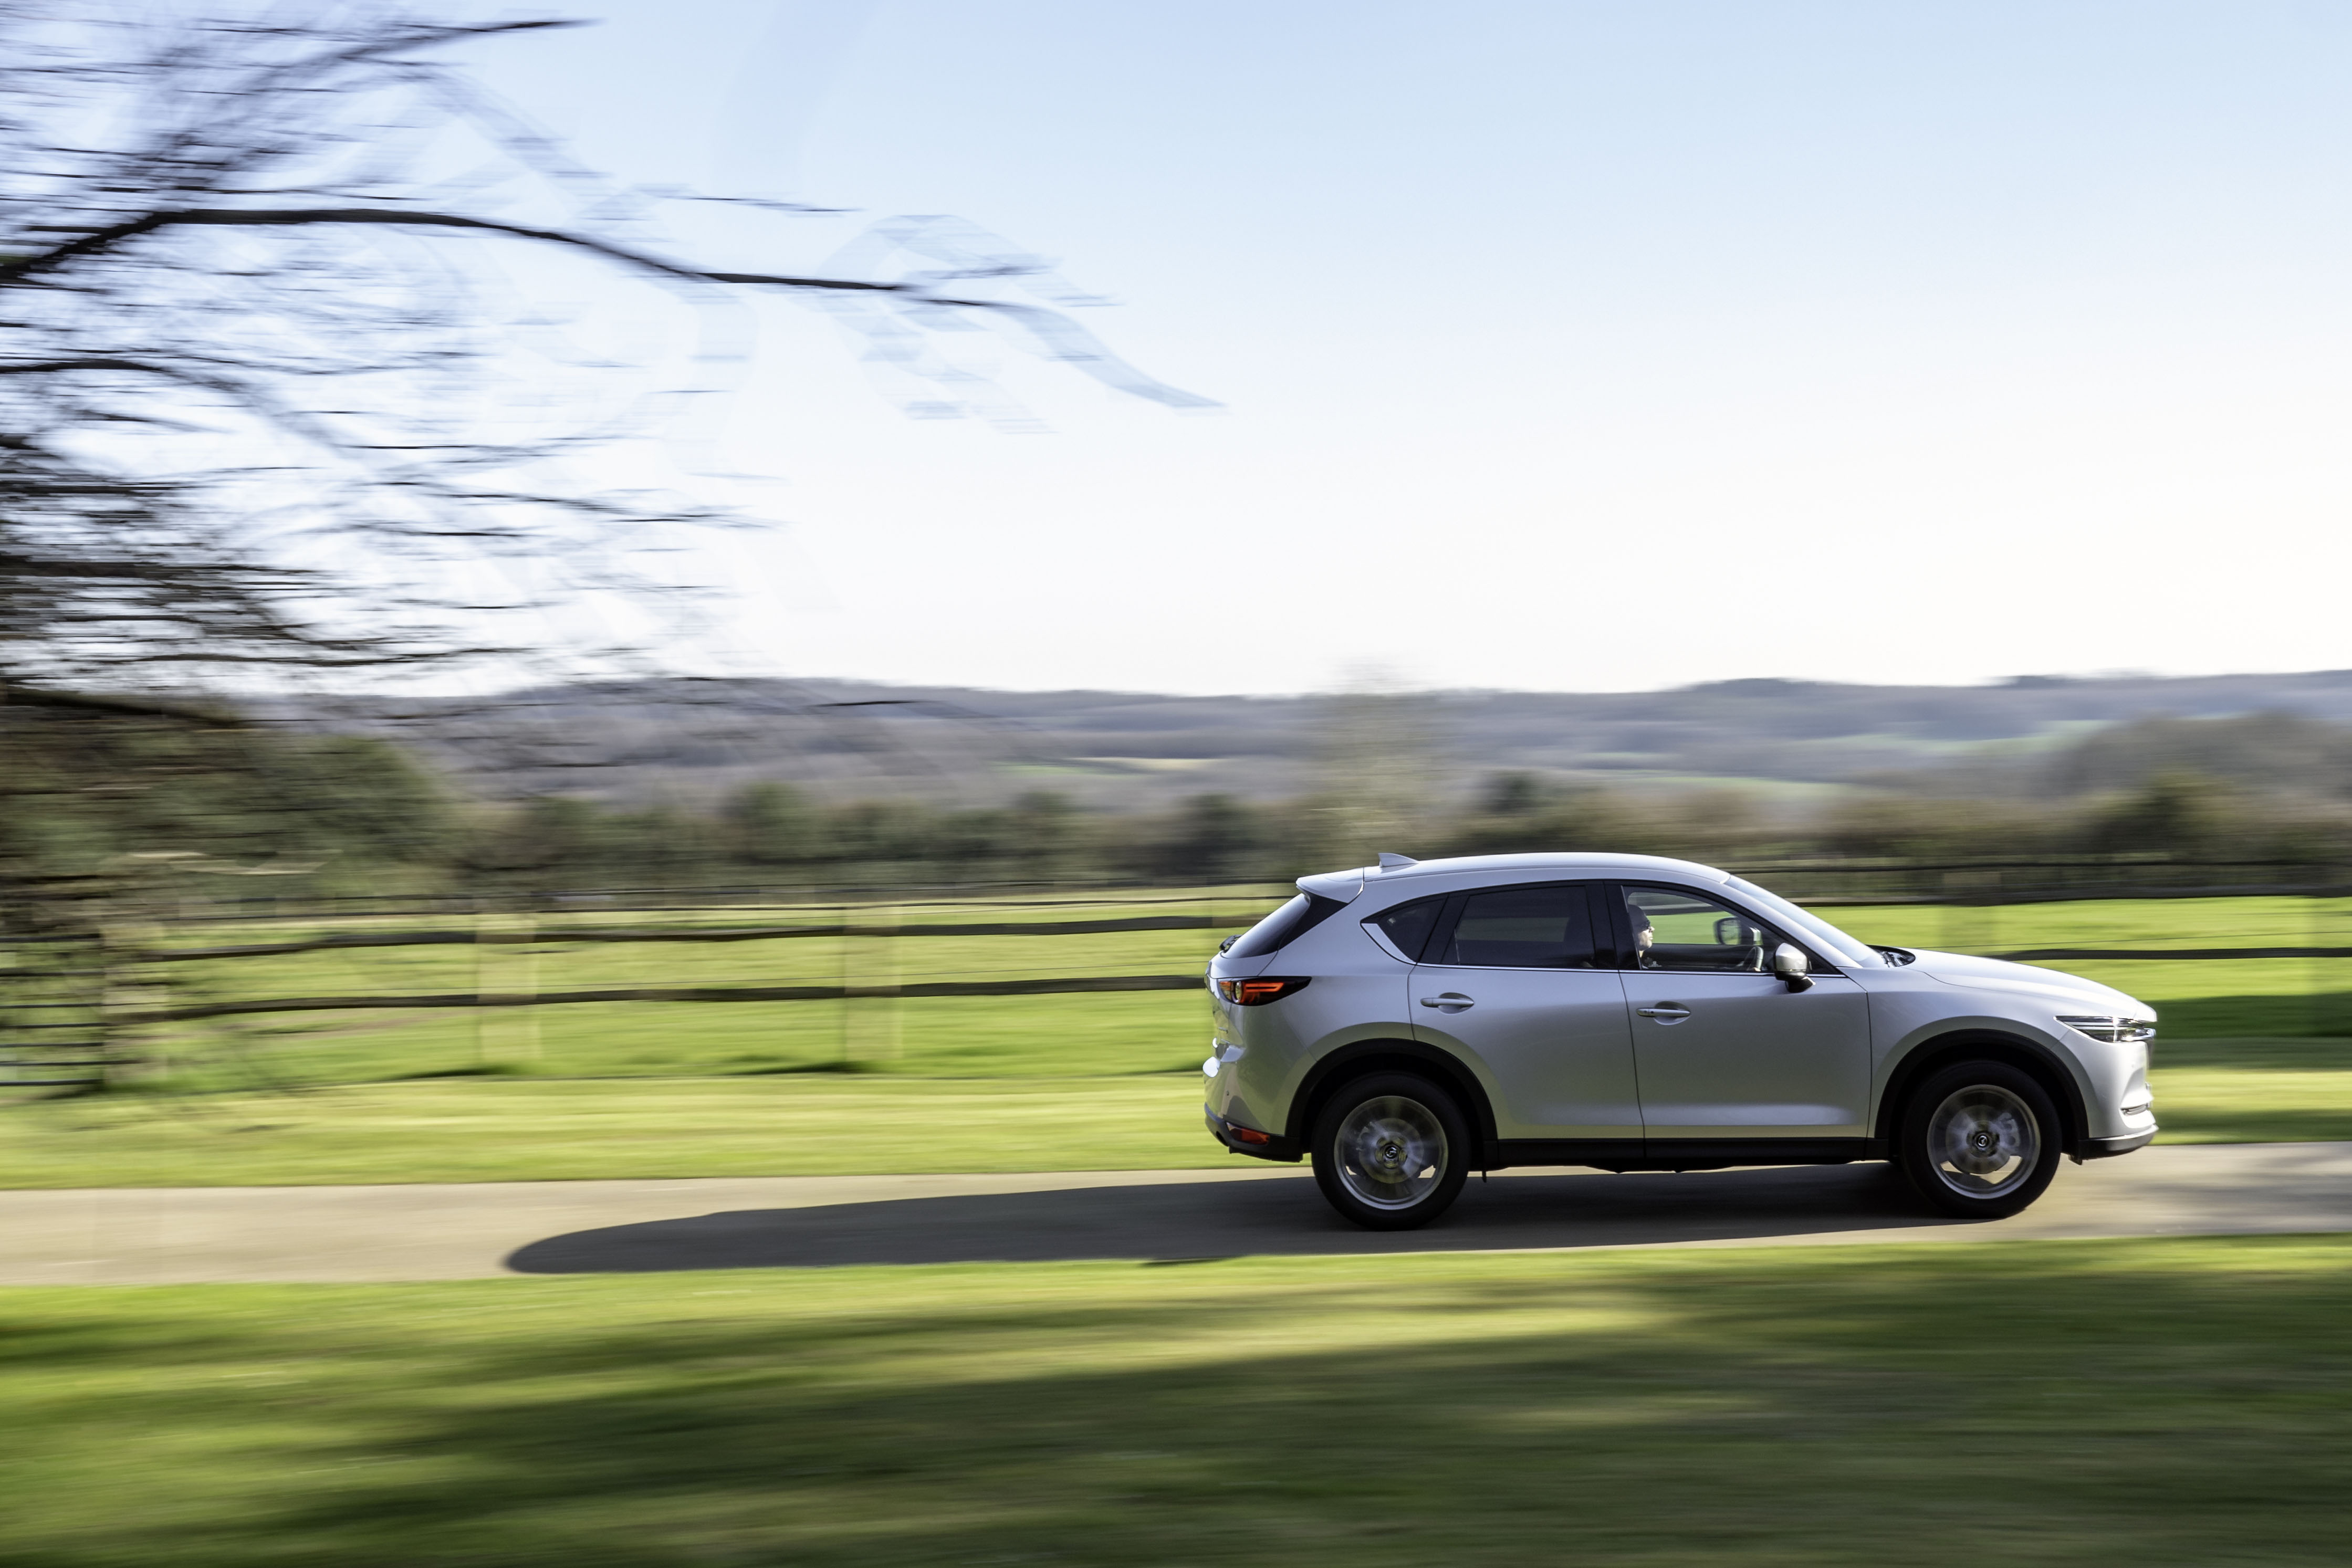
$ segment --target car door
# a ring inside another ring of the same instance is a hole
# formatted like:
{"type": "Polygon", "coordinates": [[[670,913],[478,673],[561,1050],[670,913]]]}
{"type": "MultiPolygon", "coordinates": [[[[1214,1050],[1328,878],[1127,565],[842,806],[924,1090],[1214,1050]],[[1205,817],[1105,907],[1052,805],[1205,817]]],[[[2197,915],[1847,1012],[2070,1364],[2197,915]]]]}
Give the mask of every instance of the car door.
{"type": "Polygon", "coordinates": [[[1865,1137],[1871,1045],[1866,995],[1855,982],[1820,965],[1809,989],[1794,991],[1770,972],[1770,953],[1787,936],[1715,893],[1680,886],[1619,884],[1612,901],[1620,948],[1630,960],[1622,973],[1646,1139],[1653,1141],[1865,1137]]]}
{"type": "Polygon", "coordinates": [[[1410,979],[1417,1037],[1482,1064],[1497,1092],[1497,1134],[1503,1139],[1639,1139],[1641,1117],[1622,975],[1612,965],[1602,884],[1570,882],[1507,887],[1455,894],[1448,900],[1410,979]]]}

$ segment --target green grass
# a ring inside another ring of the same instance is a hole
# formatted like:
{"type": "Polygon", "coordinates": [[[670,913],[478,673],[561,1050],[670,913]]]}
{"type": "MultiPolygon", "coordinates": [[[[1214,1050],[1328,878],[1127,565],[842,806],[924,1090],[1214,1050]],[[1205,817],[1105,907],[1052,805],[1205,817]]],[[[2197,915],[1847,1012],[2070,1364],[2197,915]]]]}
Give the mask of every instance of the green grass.
{"type": "MultiPolygon", "coordinates": [[[[2308,1071],[2183,1068],[2158,1070],[2151,1074],[2163,1142],[2275,1142],[2352,1139],[2352,1068],[2308,1071]]],[[[2339,1049],[2339,1059],[2352,1058],[2352,1048],[2339,1049]]]]}
{"type": "Polygon", "coordinates": [[[1221,1261],[1183,1268],[1062,1264],[502,1280],[424,1286],[20,1289],[5,1296],[10,1562],[44,1568],[247,1568],[254,1563],[616,1565],[1044,1563],[1124,1564],[1873,1564],[1914,1559],[2017,1565],[2342,1563],[2352,1448],[2352,1237],[1221,1261]]]}
{"type": "MultiPolygon", "coordinates": [[[[1984,906],[1819,906],[1823,917],[1865,942],[1969,952],[1999,952],[2055,948],[2213,948],[2284,946],[2352,946],[2352,900],[2280,898],[2122,900],[1984,906]]],[[[2084,976],[2125,992],[2158,1008],[2163,1038],[2352,1034],[2352,960],[2252,959],[2212,961],[2046,961],[2043,966],[2084,976]]]]}
{"type": "Polygon", "coordinates": [[[1200,1076],[1189,1073],[1116,1079],[919,1080],[835,1076],[727,1079],[540,1080],[464,1079],[341,1087],[294,1094],[111,1095],[19,1105],[0,1117],[0,1188],[181,1185],[263,1185],[793,1174],[1153,1169],[1233,1165],[1240,1160],[1214,1144],[1202,1123],[1200,1076]]]}
{"type": "Polygon", "coordinates": [[[173,1079],[183,1088],[244,1088],[369,1083],[491,1072],[511,1078],[707,1077],[840,1071],[926,1078],[1018,1078],[1116,1077],[1194,1068],[1206,1053],[1211,1025],[1205,991],[1018,997],[929,998],[766,1005],[597,1004],[525,1010],[387,1012],[337,1015],[334,1024],[264,1025],[237,1036],[188,1037],[195,1049],[173,1079]]]}
{"type": "Polygon", "coordinates": [[[1996,905],[1839,906],[1828,900],[1813,907],[1832,922],[1868,942],[1967,952],[1996,952],[2053,947],[2212,947],[2282,945],[2352,945],[2352,900],[2257,897],[2216,899],[2109,900],[1996,905]]]}

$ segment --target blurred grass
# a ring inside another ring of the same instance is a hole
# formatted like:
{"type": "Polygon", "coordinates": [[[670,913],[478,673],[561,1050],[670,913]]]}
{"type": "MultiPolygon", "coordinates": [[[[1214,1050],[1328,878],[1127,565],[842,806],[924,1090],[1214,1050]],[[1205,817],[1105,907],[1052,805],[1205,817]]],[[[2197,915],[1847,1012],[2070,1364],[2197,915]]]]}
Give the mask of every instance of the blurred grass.
{"type": "MultiPolygon", "coordinates": [[[[1986,954],[2053,948],[2203,948],[2352,945],[2352,900],[2265,898],[2122,900],[1980,906],[1819,906],[1823,917],[1867,942],[1986,954]]],[[[2165,1040],[2221,1037],[2352,1035],[2352,959],[2249,959],[2210,961],[2062,961],[2041,964],[2105,984],[2157,1007],[2165,1040]]]]}
{"type": "Polygon", "coordinates": [[[1908,1555],[1995,1564],[2340,1563],[2352,1444],[2352,1237],[1213,1261],[1181,1268],[1090,1263],[502,1280],[416,1286],[16,1289],[6,1296],[11,1560],[49,1568],[276,1563],[554,1564],[1063,1563],[1145,1564],[1873,1564],[1908,1555]]]}
{"type": "Polygon", "coordinates": [[[2352,945],[2352,900],[2285,897],[2105,900],[2006,904],[1840,906],[1828,899],[1812,905],[1825,919],[1867,942],[1959,952],[1988,952],[2053,947],[2208,947],[2284,945],[2352,945]]]}
{"type": "Polygon", "coordinates": [[[1114,1077],[1194,1068],[1206,1053],[1210,1033],[1208,1001],[1204,991],[1004,997],[885,999],[782,1004],[602,1004],[486,1011],[478,1020],[471,1010],[340,1014],[335,1024],[263,1025],[241,1035],[236,1050],[217,1047],[174,1075],[184,1087],[252,1088],[267,1084],[330,1085],[492,1073],[508,1078],[691,1077],[850,1071],[922,1078],[1114,1077]]]}
{"type": "Polygon", "coordinates": [[[2274,1068],[2159,1068],[2151,1074],[2162,1142],[2276,1142],[2352,1139],[2352,1041],[2306,1042],[2332,1046],[2334,1060],[2347,1065],[2326,1070],[2295,1071],[2274,1068]]]}
{"type": "Polygon", "coordinates": [[[1236,1164],[1203,1128],[1198,1073],[1115,1079],[914,1080],[830,1076],[784,1079],[509,1081],[496,1079],[341,1087],[292,1094],[200,1096],[111,1095],[20,1105],[0,1117],[0,1187],[311,1184],[792,1174],[1155,1169],[1236,1164]]]}

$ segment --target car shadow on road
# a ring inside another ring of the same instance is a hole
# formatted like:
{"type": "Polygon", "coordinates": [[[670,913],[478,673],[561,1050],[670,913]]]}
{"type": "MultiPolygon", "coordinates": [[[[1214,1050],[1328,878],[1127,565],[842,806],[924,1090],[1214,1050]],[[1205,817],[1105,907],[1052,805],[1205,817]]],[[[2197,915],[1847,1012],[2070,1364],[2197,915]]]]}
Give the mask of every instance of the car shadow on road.
{"type": "Polygon", "coordinates": [[[1324,1204],[1311,1178],[1113,1185],[1024,1193],[942,1196],[722,1213],[578,1231],[528,1244],[505,1260],[510,1269],[533,1275],[997,1261],[1118,1260],[1176,1262],[1227,1257],[1497,1250],[1778,1237],[1946,1223],[1933,1219],[1886,1165],[1871,1164],[1691,1173],[1512,1175],[1470,1185],[1451,1213],[1420,1231],[1373,1234],[1343,1221],[1324,1204]]]}

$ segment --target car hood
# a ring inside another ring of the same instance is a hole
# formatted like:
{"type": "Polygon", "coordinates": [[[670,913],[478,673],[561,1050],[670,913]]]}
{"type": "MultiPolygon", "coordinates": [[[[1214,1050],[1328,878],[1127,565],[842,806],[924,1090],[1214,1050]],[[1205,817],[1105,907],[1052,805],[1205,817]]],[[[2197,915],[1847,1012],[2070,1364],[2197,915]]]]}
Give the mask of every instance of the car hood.
{"type": "Polygon", "coordinates": [[[2053,1011],[2076,1011],[2153,1018],[2156,1010],[2123,993],[2069,973],[2008,961],[1924,950],[1914,950],[1918,969],[1936,980],[1954,986],[2002,992],[2032,997],[2051,1005],[2053,1011]]]}

